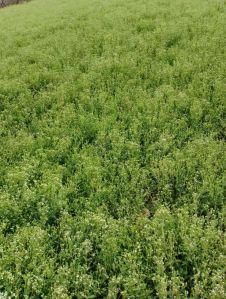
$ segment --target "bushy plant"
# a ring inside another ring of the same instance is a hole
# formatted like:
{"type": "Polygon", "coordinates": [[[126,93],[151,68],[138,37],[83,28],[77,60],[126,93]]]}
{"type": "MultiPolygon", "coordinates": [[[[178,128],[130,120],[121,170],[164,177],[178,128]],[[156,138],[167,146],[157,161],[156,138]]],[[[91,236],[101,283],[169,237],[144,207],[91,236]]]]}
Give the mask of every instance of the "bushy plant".
{"type": "Polygon", "coordinates": [[[225,163],[225,19],[225,0],[201,1],[197,0],[109,1],[39,0],[20,6],[12,6],[0,11],[0,190],[0,298],[49,298],[69,299],[106,298],[111,299],[182,298],[225,299],[224,271],[225,163]]]}

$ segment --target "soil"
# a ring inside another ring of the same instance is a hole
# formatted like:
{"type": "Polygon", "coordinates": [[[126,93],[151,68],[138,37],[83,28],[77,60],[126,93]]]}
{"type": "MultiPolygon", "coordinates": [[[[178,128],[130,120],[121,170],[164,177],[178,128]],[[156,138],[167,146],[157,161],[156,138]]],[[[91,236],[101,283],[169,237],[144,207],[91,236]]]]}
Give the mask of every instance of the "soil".
{"type": "Polygon", "coordinates": [[[18,4],[24,2],[24,0],[0,0],[0,8],[3,8],[9,5],[14,4],[18,4]]]}

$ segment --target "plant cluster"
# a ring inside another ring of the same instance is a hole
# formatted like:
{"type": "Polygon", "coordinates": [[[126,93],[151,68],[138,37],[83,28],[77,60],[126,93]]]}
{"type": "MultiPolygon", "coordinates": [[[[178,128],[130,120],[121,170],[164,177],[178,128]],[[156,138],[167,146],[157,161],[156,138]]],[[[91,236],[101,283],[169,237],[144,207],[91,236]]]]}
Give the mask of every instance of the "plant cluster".
{"type": "Polygon", "coordinates": [[[119,299],[178,298],[225,299],[224,271],[225,267],[224,251],[225,171],[225,98],[226,24],[225,1],[217,0],[126,0],[66,0],[38,0],[22,6],[13,6],[0,11],[0,249],[0,298],[90,299],[95,298],[119,299]]]}

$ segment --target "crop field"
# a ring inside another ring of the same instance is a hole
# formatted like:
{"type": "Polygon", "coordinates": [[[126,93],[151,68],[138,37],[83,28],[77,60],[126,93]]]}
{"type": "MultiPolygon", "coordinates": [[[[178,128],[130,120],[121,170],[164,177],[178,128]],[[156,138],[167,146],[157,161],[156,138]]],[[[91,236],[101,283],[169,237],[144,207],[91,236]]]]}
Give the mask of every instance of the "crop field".
{"type": "Polygon", "coordinates": [[[225,144],[226,90],[226,0],[35,0],[21,5],[14,5],[0,10],[0,299],[33,299],[139,299],[172,298],[225,299],[225,182],[226,148],[225,144]]]}

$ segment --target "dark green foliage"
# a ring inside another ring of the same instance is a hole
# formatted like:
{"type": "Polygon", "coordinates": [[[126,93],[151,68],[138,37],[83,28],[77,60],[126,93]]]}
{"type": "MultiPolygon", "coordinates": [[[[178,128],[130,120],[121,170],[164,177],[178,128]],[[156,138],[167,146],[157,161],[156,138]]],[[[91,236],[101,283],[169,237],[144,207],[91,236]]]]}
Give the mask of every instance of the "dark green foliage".
{"type": "Polygon", "coordinates": [[[225,64],[226,59],[225,42],[225,1],[217,0],[152,0],[110,0],[77,0],[40,0],[19,6],[13,6],[0,11],[0,203],[0,298],[57,298],[61,299],[78,298],[138,299],[155,298],[207,298],[222,299],[226,296],[224,288],[225,146],[225,64]]]}

